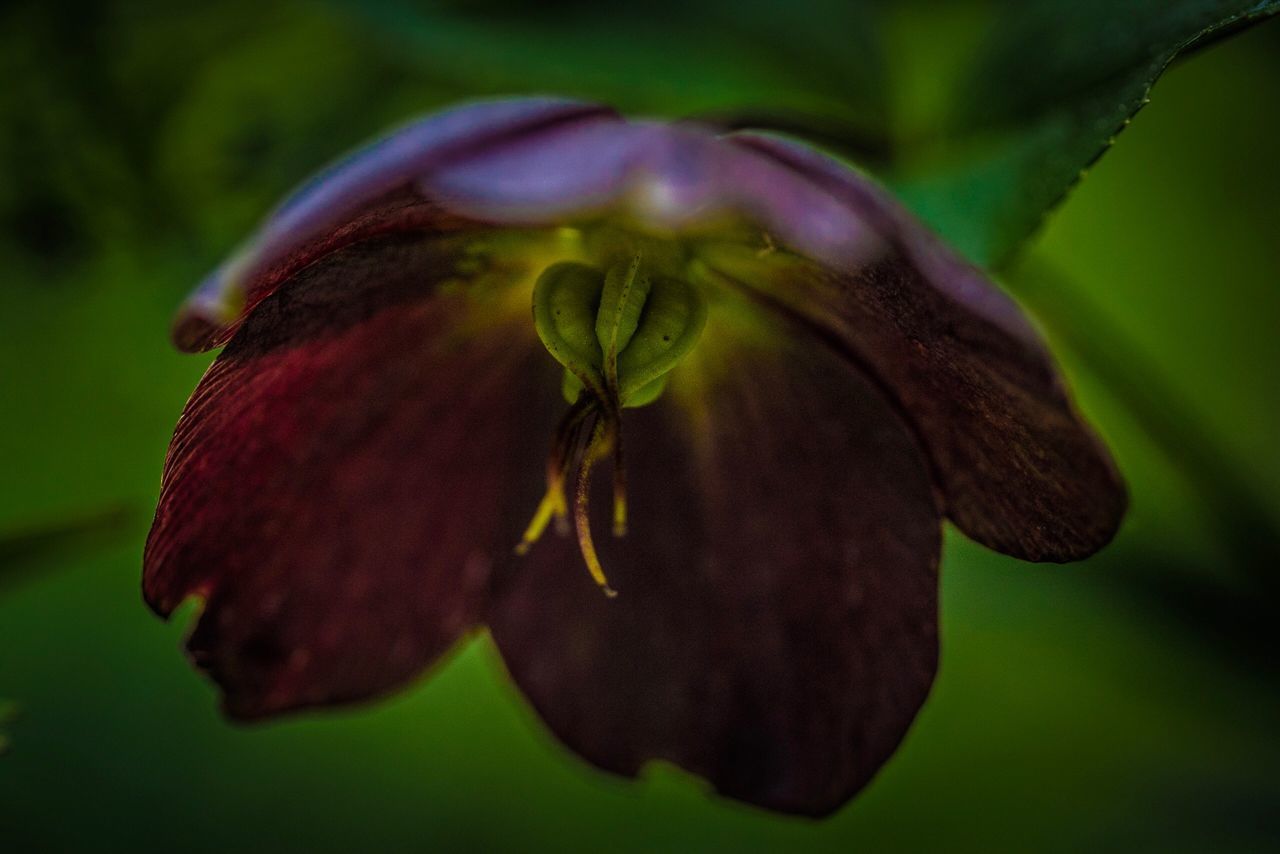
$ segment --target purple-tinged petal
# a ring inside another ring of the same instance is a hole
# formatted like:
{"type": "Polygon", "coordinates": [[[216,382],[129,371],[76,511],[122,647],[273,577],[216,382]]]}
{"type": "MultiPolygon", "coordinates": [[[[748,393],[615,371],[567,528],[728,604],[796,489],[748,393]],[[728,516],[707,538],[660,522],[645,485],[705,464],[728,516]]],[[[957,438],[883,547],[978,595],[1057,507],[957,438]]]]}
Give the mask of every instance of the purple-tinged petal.
{"type": "Polygon", "coordinates": [[[768,154],[803,178],[827,186],[885,237],[887,250],[876,262],[841,271],[775,255],[766,257],[734,246],[708,252],[710,265],[750,288],[760,299],[808,323],[868,369],[900,405],[930,454],[934,475],[944,493],[947,515],[976,540],[1003,552],[1030,560],[1067,560],[1085,557],[1109,542],[1127,505],[1124,488],[1106,451],[1074,411],[1045,347],[1015,305],[976,270],[957,258],[868,180],[810,149],[771,137],[733,136],[740,146],[768,154]]]}
{"type": "Polygon", "coordinates": [[[611,215],[632,221],[640,227],[666,234],[695,233],[733,221],[747,221],[771,233],[780,243],[835,266],[854,266],[881,251],[881,241],[857,211],[827,191],[768,158],[730,143],[697,126],[602,120],[561,125],[540,136],[519,138],[453,161],[425,176],[419,186],[425,197],[439,200],[451,212],[477,220],[515,225],[545,225],[611,215]]]}
{"type": "Polygon", "coordinates": [[[1030,347],[1043,349],[1042,341],[1018,305],[979,270],[961,260],[904,208],[869,178],[851,167],[802,144],[778,137],[742,132],[724,137],[734,144],[766,156],[812,182],[823,186],[834,196],[859,213],[868,226],[892,242],[921,273],[923,280],[943,294],[960,308],[984,318],[1010,336],[1020,339],[1030,347]]]}
{"type": "MultiPolygon", "coordinates": [[[[522,418],[530,397],[559,398],[527,316],[527,295],[516,298],[491,280],[483,293],[436,286],[455,277],[465,242],[402,234],[387,236],[333,253],[304,270],[259,304],[204,377],[181,418],[166,463],[162,494],[145,555],[144,593],[154,610],[166,616],[187,596],[202,597],[206,605],[188,644],[194,659],[221,685],[229,715],[248,719],[299,708],[361,699],[396,687],[431,663],[480,617],[491,563],[508,555],[521,520],[507,519],[504,496],[522,471],[535,470],[547,438],[526,436],[522,418]]],[[[477,275],[472,253],[465,268],[477,275]]]]}
{"type": "Polygon", "coordinates": [[[223,345],[253,305],[307,264],[342,246],[386,232],[405,230],[445,230],[488,224],[547,226],[611,215],[632,220],[641,227],[673,235],[718,227],[729,221],[753,223],[790,248],[836,267],[852,267],[881,252],[881,239],[858,210],[771,159],[717,137],[699,126],[626,121],[608,108],[573,102],[534,99],[481,103],[430,116],[352,154],[309,181],[267,220],[257,234],[200,286],[187,303],[175,329],[175,340],[186,351],[223,345]]]}
{"type": "Polygon", "coordinates": [[[435,204],[414,192],[414,182],[426,173],[461,156],[500,146],[512,139],[534,137],[565,124],[620,119],[608,108],[566,100],[533,98],[475,103],[432,115],[407,126],[355,152],[311,178],[270,216],[250,241],[201,284],[187,302],[175,328],[175,340],[183,350],[207,349],[226,342],[237,324],[258,301],[304,265],[342,246],[386,231],[420,229],[446,230],[458,225],[435,204]]]}
{"type": "Polygon", "coordinates": [[[669,760],[709,780],[724,795],[777,810],[821,816],[842,804],[867,782],[895,749],[927,695],[937,664],[937,577],[940,519],[923,455],[895,411],[848,361],[816,340],[792,340],[775,320],[730,328],[743,312],[711,315],[706,339],[673,376],[666,397],[625,417],[632,530],[625,539],[598,541],[617,598],[605,598],[584,571],[573,543],[550,536],[497,578],[488,624],[514,679],[555,734],[594,765],[633,776],[651,759],[669,760]]]}
{"type": "Polygon", "coordinates": [[[539,137],[519,139],[462,157],[445,167],[422,175],[418,187],[425,197],[443,200],[448,209],[472,218],[506,224],[543,225],[550,222],[602,214],[612,205],[626,181],[643,142],[632,124],[624,121],[603,119],[554,128],[539,137]]]}
{"type": "Polygon", "coordinates": [[[315,233],[363,201],[404,184],[410,179],[455,158],[504,141],[580,119],[606,117],[620,121],[615,112],[603,106],[556,98],[525,98],[472,103],[440,112],[412,123],[363,148],[357,150],[318,173],[282,202],[267,222],[267,233],[315,233]]]}

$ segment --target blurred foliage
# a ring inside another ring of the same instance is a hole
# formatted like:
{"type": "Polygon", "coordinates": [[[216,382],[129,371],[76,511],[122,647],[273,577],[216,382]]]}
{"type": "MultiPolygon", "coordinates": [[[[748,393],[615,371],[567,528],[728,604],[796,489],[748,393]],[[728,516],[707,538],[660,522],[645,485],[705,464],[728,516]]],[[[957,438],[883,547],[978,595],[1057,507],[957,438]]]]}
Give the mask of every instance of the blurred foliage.
{"type": "Polygon", "coordinates": [[[100,547],[126,531],[132,515],[127,508],[117,507],[72,518],[0,534],[0,592],[59,558],[65,559],[68,554],[100,547]]]}
{"type": "Polygon", "coordinates": [[[889,111],[883,64],[872,5],[864,0],[809,0],[784,12],[771,0],[691,2],[680,0],[605,3],[571,0],[529,3],[518,0],[446,0],[430,4],[408,0],[330,0],[366,20],[419,69],[479,93],[550,92],[604,101],[627,111],[668,115],[715,114],[763,108],[784,116],[881,134],[889,111]]]}
{"type": "Polygon", "coordinates": [[[18,716],[18,708],[16,703],[8,700],[0,699],[0,757],[7,751],[10,744],[6,729],[18,716]]]}
{"type": "Polygon", "coordinates": [[[951,537],[944,567],[944,662],[935,694],[900,755],[854,806],[820,826],[788,821],[709,801],[681,775],[659,768],[647,784],[625,787],[586,770],[554,746],[507,686],[486,643],[474,643],[421,689],[369,710],[237,731],[218,720],[210,692],[175,651],[183,625],[157,625],[138,600],[142,519],[84,509],[152,506],[169,432],[205,361],[171,352],[166,324],[182,295],[295,183],[339,152],[410,116],[474,95],[547,90],[606,100],[633,111],[782,129],[814,138],[876,170],[951,239],[981,261],[1006,260],[1137,108],[1172,55],[1274,10],[1274,2],[976,0],[955,3],[800,0],[789,4],[655,1],[645,4],[264,0],[185,6],[136,0],[88,4],[17,2],[0,7],[0,266],[0,456],[0,571],[25,583],[0,585],[0,695],[20,698],[24,715],[6,726],[15,743],[0,765],[0,837],[20,850],[146,850],[166,836],[190,850],[225,850],[251,839],[267,850],[446,847],[654,850],[1075,850],[1254,851],[1279,842],[1276,641],[1270,627],[1280,483],[1275,365],[1280,364],[1276,137],[1280,134],[1280,42],[1275,24],[1260,28],[1174,73],[1124,140],[1006,271],[1007,281],[1043,323],[1086,409],[1116,450],[1134,493],[1133,514],[1114,547],[1073,568],[1026,567],[951,537]]]}
{"type": "Polygon", "coordinates": [[[977,51],[975,61],[956,75],[948,112],[934,138],[913,155],[916,160],[898,182],[909,203],[972,258],[987,265],[1005,262],[1147,102],[1152,85],[1176,56],[1280,11],[1276,0],[1007,0],[996,4],[996,24],[977,51]]]}

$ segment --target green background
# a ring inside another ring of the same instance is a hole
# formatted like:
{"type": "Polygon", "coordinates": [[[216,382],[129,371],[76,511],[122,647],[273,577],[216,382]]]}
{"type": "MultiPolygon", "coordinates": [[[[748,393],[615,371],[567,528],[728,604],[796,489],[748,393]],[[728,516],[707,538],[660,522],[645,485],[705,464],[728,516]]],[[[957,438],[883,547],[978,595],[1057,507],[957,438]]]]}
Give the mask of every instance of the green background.
{"type": "MultiPolygon", "coordinates": [[[[506,3],[383,3],[229,3],[184,10],[151,3],[13,4],[0,16],[0,508],[0,691],[9,749],[0,757],[0,846],[8,850],[477,850],[1280,851],[1280,659],[1274,624],[1280,502],[1280,335],[1280,23],[1266,23],[1197,51],[1161,78],[1142,113],[1025,245],[1016,245],[1097,149],[1139,101],[1183,29],[1142,31],[1142,51],[1101,37],[1054,38],[1058,53],[1036,48],[1035,34],[1085,31],[1109,6],[1036,2],[1020,19],[1006,3],[794,4],[782,24],[770,3],[653,3],[627,10],[560,1],[537,13],[506,3]],[[556,745],[508,682],[488,641],[479,637],[411,689],[377,706],[240,729],[219,719],[213,692],[178,651],[191,608],[165,626],[146,611],[139,596],[139,558],[170,429],[208,359],[170,350],[168,320],[182,297],[291,185],[349,146],[412,115],[470,96],[527,90],[591,95],[649,114],[767,117],[821,139],[878,172],[973,258],[992,263],[1048,333],[1085,411],[1111,444],[1130,485],[1134,506],[1116,543],[1091,561],[1067,566],[1032,566],[991,554],[950,530],[943,568],[943,658],[936,689],[899,753],[853,804],[822,823],[777,817],[714,799],[680,771],[658,766],[636,785],[598,775],[556,745]]],[[[1132,3],[1162,27],[1175,12],[1233,3],[1132,3]]],[[[1139,32],[1128,19],[1097,32],[1139,32]]]]}

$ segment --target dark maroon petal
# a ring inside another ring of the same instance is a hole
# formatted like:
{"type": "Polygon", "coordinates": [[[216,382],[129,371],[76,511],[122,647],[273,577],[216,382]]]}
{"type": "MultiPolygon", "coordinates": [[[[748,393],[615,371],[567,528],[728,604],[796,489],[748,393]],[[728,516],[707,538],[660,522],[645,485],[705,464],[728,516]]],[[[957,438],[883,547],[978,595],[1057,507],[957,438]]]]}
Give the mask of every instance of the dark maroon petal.
{"type": "MultiPolygon", "coordinates": [[[[479,618],[491,564],[515,542],[507,493],[515,469],[541,470],[542,437],[531,447],[520,424],[530,396],[541,392],[546,357],[532,332],[526,300],[469,294],[454,287],[437,293],[436,284],[453,276],[462,241],[397,234],[341,250],[308,268],[259,304],[198,386],[178,425],[167,460],[160,503],[145,555],[144,592],[153,609],[166,617],[186,596],[203,596],[206,605],[188,644],[195,661],[221,685],[229,714],[243,718],[367,697],[395,687],[431,663],[479,618]]],[[[554,384],[546,383],[546,397],[558,397],[554,384]]]]}
{"type": "MultiPolygon", "coordinates": [[[[776,328],[726,330],[725,314],[712,314],[706,340],[674,374],[666,395],[651,407],[628,412],[624,420],[631,493],[631,534],[618,542],[598,530],[604,565],[619,596],[608,600],[589,578],[573,543],[550,535],[496,582],[490,629],[512,675],[556,735],[596,766],[634,776],[648,759],[668,760],[708,779],[721,794],[776,810],[815,815],[832,811],[864,786],[899,743],[929,690],[937,662],[937,574],[940,520],[922,454],[894,411],[848,361],[817,343],[797,344],[776,328]]],[[[607,520],[608,507],[600,504],[595,519],[607,520]]]]}
{"type": "Polygon", "coordinates": [[[1126,507],[1125,491],[1109,455],[1074,410],[1045,346],[1015,305],[978,271],[960,260],[870,181],[809,149],[768,137],[734,136],[738,144],[767,154],[839,196],[886,239],[883,256],[858,268],[834,271],[813,265],[762,261],[749,252],[722,252],[715,264],[777,307],[804,320],[866,366],[903,409],[930,453],[934,474],[945,495],[947,513],[968,535],[1000,551],[1029,560],[1070,560],[1085,557],[1105,545],[1115,533],[1126,507]]]}

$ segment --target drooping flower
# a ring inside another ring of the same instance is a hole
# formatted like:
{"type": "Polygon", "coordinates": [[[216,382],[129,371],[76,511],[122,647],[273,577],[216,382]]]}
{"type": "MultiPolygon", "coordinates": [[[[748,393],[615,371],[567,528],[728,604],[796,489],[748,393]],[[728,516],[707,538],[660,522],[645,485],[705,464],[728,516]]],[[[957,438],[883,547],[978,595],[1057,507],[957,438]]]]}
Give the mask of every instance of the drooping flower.
{"type": "Polygon", "coordinates": [[[534,98],[469,105],[412,124],[331,167],[297,192],[188,301],[174,331],[179,347],[193,352],[226,345],[188,402],[172,441],[145,561],[145,598],[164,617],[192,595],[205,603],[188,645],[194,661],[221,686],[226,713],[239,720],[366,699],[402,686],[478,626],[487,626],[515,682],[561,741],[602,769],[634,776],[649,759],[666,759],[708,779],[723,795],[782,811],[822,815],[849,799],[894,751],[924,700],[936,671],[939,532],[944,516],[985,546],[1029,560],[1077,560],[1107,543],[1123,515],[1125,494],[1108,456],[1074,412],[1044,346],[1012,301],[939,243],[867,178],[799,143],[750,133],[719,136],[700,126],[628,121],[603,106],[534,98]]]}

